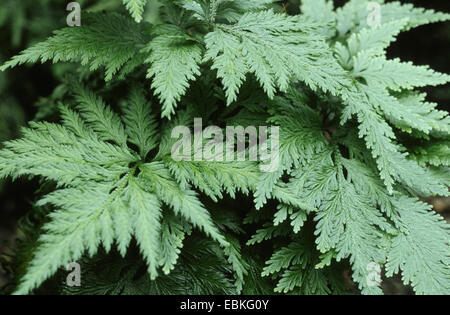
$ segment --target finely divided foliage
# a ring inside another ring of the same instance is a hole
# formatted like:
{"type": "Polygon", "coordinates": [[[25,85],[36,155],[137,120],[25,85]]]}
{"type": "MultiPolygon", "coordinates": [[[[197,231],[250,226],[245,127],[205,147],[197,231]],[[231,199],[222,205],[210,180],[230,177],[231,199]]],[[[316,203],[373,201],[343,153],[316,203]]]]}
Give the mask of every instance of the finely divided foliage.
{"type": "Polygon", "coordinates": [[[55,181],[61,188],[47,195],[39,201],[39,205],[52,204],[60,209],[51,214],[52,221],[42,228],[45,232],[39,240],[41,244],[17,293],[28,292],[57,270],[59,266],[79,259],[86,249],[93,256],[101,243],[108,252],[116,239],[120,253],[124,254],[133,234],[148,264],[148,270],[152,278],[156,278],[158,265],[167,265],[166,259],[172,259],[170,251],[161,257],[160,245],[162,202],[224,246],[229,245],[212,222],[208,212],[197,198],[196,193],[187,188],[181,189],[164,164],[158,160],[143,164],[138,154],[127,148],[126,142],[139,143],[142,154],[147,155],[149,148],[142,139],[150,139],[158,127],[147,109],[142,109],[142,103],[134,101],[144,98],[134,94],[125,107],[126,113],[133,113],[135,119],[126,118],[127,126],[132,132],[127,135],[120,118],[90,91],[81,86],[76,98],[79,103],[75,110],[61,106],[63,124],[33,123],[30,128],[23,130],[24,138],[6,143],[1,155],[2,174],[42,176],[55,181]]]}
{"type": "Polygon", "coordinates": [[[450,119],[447,113],[436,109],[437,105],[426,101],[426,95],[413,89],[450,83],[450,76],[433,71],[429,67],[387,58],[386,50],[400,32],[429,23],[450,20],[450,15],[381,0],[382,26],[369,28],[366,21],[368,0],[352,0],[334,11],[332,0],[301,0],[300,15],[289,15],[270,0],[181,0],[164,2],[159,25],[142,20],[147,0],[123,0],[134,20],[118,14],[88,14],[81,27],[62,29],[45,41],[29,48],[3,65],[1,70],[41,60],[80,62],[92,71],[104,66],[107,80],[117,85],[127,76],[133,87],[120,105],[120,114],[105,104],[98,94],[77,83],[73,85],[73,102],[59,105],[61,123],[32,122],[20,139],[6,142],[0,152],[0,177],[38,176],[56,184],[55,190],[42,197],[37,206],[52,205],[49,222],[44,225],[31,261],[16,293],[29,293],[69,262],[94,256],[101,247],[108,253],[115,247],[124,258],[134,238],[146,264],[151,281],[156,287],[159,278],[176,279],[187,267],[185,263],[198,264],[183,247],[186,238],[209,243],[197,251],[206,250],[212,266],[225,262],[229,269],[211,270],[207,280],[195,279],[205,288],[203,292],[225,292],[228,271],[234,272],[234,292],[261,293],[267,277],[272,277],[275,292],[305,294],[331,294],[345,291],[339,270],[344,260],[351,265],[353,279],[363,294],[379,294],[383,291],[368,280],[368,266],[374,263],[384,267],[388,276],[401,272],[404,284],[411,284],[417,294],[445,294],[450,292],[450,226],[418,198],[434,195],[448,196],[450,119]],[[197,114],[220,125],[235,121],[250,121],[255,125],[280,125],[280,169],[273,173],[260,173],[257,162],[202,162],[174,161],[171,157],[171,130],[178,125],[190,125],[197,114]],[[254,196],[255,208],[247,213],[244,223],[259,226],[246,245],[240,243],[244,229],[232,219],[231,208],[213,203],[239,198],[238,193],[254,196]],[[244,252],[251,246],[259,243],[268,244],[274,251],[263,269],[244,252]],[[216,243],[198,236],[191,236],[193,228],[201,231],[216,243]],[[225,112],[213,115],[219,104],[229,106],[225,112]],[[149,82],[145,88],[137,83],[145,74],[149,82]]]}

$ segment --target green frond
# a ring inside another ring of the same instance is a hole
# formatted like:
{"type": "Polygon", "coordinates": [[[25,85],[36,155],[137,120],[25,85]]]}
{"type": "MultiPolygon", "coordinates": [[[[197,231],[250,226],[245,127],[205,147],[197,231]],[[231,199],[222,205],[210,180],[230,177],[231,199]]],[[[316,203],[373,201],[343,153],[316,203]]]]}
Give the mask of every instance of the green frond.
{"type": "Polygon", "coordinates": [[[172,216],[167,214],[164,214],[163,220],[161,228],[161,246],[159,256],[159,262],[161,267],[163,271],[166,275],[170,273],[175,267],[178,261],[186,234],[184,225],[179,220],[172,216]]]}
{"type": "Polygon", "coordinates": [[[318,221],[316,228],[318,236],[316,240],[318,249],[324,254],[334,248],[337,252],[337,261],[345,258],[349,258],[352,265],[353,274],[353,278],[358,284],[363,293],[372,294],[377,294],[381,293],[380,288],[368,285],[366,280],[367,274],[367,266],[373,262],[379,264],[384,263],[385,259],[386,242],[381,231],[387,229],[388,224],[376,208],[370,206],[364,198],[356,193],[355,188],[344,179],[342,178],[342,174],[337,173],[337,182],[336,193],[330,196],[324,201],[323,205],[314,220],[318,221]]]}
{"type": "Polygon", "coordinates": [[[130,216],[127,207],[127,203],[122,199],[118,199],[112,206],[111,210],[113,221],[114,233],[116,240],[117,249],[121,256],[125,257],[128,248],[132,239],[133,234],[134,222],[135,222],[134,217],[130,216]]]}
{"type": "Polygon", "coordinates": [[[347,43],[350,55],[355,56],[360,52],[370,52],[371,57],[383,54],[390,44],[395,41],[397,36],[404,28],[408,22],[408,18],[398,20],[387,23],[383,23],[380,27],[362,29],[359,33],[353,33],[348,39],[347,43]]]}
{"type": "Polygon", "coordinates": [[[450,230],[448,224],[437,214],[432,212],[430,206],[416,200],[402,196],[396,200],[395,205],[404,226],[405,230],[394,237],[391,248],[388,253],[388,257],[386,268],[388,277],[402,270],[402,278],[404,283],[412,285],[416,293],[421,294],[446,295],[450,289],[450,247],[449,243],[450,235],[450,230]]]}
{"type": "Polygon", "coordinates": [[[285,92],[291,82],[300,81],[304,82],[313,89],[320,88],[335,94],[347,83],[335,61],[329,52],[327,45],[318,33],[316,27],[311,24],[296,17],[291,17],[268,10],[255,13],[248,13],[241,17],[237,23],[232,25],[217,24],[214,31],[206,35],[205,40],[207,51],[204,58],[205,61],[213,60],[212,69],[217,70],[217,75],[221,79],[226,91],[228,105],[235,101],[239,90],[249,73],[253,73],[268,96],[272,99],[277,89],[285,92]]]}
{"type": "Polygon", "coordinates": [[[414,5],[409,3],[403,4],[397,1],[386,3],[381,0],[374,1],[372,0],[350,0],[341,8],[337,9],[337,25],[336,27],[339,33],[339,37],[343,38],[352,32],[358,32],[364,28],[368,28],[367,21],[368,14],[370,13],[367,9],[369,2],[375,2],[380,3],[381,25],[406,18],[408,18],[408,22],[403,30],[407,30],[427,24],[446,21],[450,19],[450,14],[438,12],[414,7],[414,5]]]}
{"type": "Polygon", "coordinates": [[[270,173],[265,173],[261,175],[256,187],[255,198],[256,207],[259,208],[264,204],[272,192],[273,188],[280,179],[284,172],[290,173],[293,167],[297,168],[315,159],[318,154],[324,151],[327,145],[326,139],[323,132],[319,115],[305,104],[306,100],[302,100],[300,95],[293,93],[286,99],[279,97],[275,98],[272,107],[269,111],[272,116],[266,121],[278,126],[282,126],[280,133],[279,153],[280,165],[277,171],[270,173]]]}
{"type": "Polygon", "coordinates": [[[205,233],[210,236],[224,246],[229,246],[222,234],[218,231],[213,222],[209,213],[200,202],[195,192],[189,189],[182,190],[162,162],[154,162],[141,165],[140,168],[141,172],[139,176],[143,181],[153,186],[156,193],[161,200],[172,208],[176,214],[181,214],[187,221],[204,230],[205,233]]]}
{"type": "Polygon", "coordinates": [[[196,162],[180,161],[178,162],[168,159],[167,164],[171,171],[183,187],[189,183],[194,186],[214,200],[218,198],[223,198],[223,192],[225,192],[234,198],[238,191],[248,194],[255,186],[260,173],[256,164],[249,162],[196,162]]]}
{"type": "Polygon", "coordinates": [[[82,65],[90,65],[90,70],[96,70],[103,65],[106,70],[105,78],[107,81],[112,79],[123,66],[138,55],[141,47],[145,42],[145,38],[141,33],[139,25],[128,19],[118,14],[93,14],[91,15],[83,15],[83,25],[79,27],[67,27],[63,29],[55,31],[52,37],[27,49],[4,64],[0,67],[0,71],[15,67],[25,63],[35,63],[40,60],[43,63],[50,60],[54,63],[68,61],[81,62],[82,65]]]}
{"type": "Polygon", "coordinates": [[[356,55],[353,65],[353,76],[364,79],[367,85],[381,87],[379,88],[387,87],[391,90],[396,91],[403,89],[412,89],[418,87],[442,85],[450,81],[450,76],[445,74],[438,73],[430,70],[428,66],[414,66],[411,62],[405,63],[400,61],[399,59],[387,60],[383,57],[378,57],[368,58],[368,51],[356,55]]]}
{"type": "Polygon", "coordinates": [[[323,28],[321,32],[327,39],[334,37],[336,32],[335,28],[336,22],[336,14],[334,10],[334,6],[333,1],[327,0],[302,0],[300,8],[302,13],[309,21],[323,25],[323,28]]]}
{"type": "Polygon", "coordinates": [[[262,276],[266,277],[269,276],[279,279],[274,292],[287,294],[316,295],[326,295],[334,293],[333,276],[332,278],[333,269],[328,267],[320,269],[316,268],[315,265],[319,258],[312,245],[306,235],[301,235],[305,238],[299,241],[294,241],[286,246],[277,249],[266,263],[266,267],[263,269],[262,276]]]}
{"type": "Polygon", "coordinates": [[[126,8],[130,13],[134,19],[137,23],[141,22],[143,17],[144,9],[148,1],[149,0],[123,0],[123,4],[127,7],[126,8]]]}
{"type": "Polygon", "coordinates": [[[428,143],[419,145],[414,145],[409,148],[411,153],[409,157],[419,163],[419,165],[424,166],[428,165],[439,166],[450,166],[450,140],[438,140],[428,143]]]}
{"type": "Polygon", "coordinates": [[[79,86],[74,93],[77,104],[77,109],[86,123],[99,135],[101,140],[106,141],[111,141],[115,142],[119,145],[124,146],[126,145],[127,137],[124,127],[119,116],[111,110],[111,108],[106,106],[102,99],[96,95],[94,92],[87,89],[85,87],[79,86]]]}
{"type": "MultiPolygon", "coordinates": [[[[422,193],[424,195],[436,195],[441,194],[446,195],[448,192],[447,188],[434,178],[425,175],[427,172],[416,163],[406,159],[406,154],[400,152],[400,148],[394,141],[395,135],[389,124],[372,108],[369,108],[374,105],[369,100],[375,95],[363,95],[353,94],[347,101],[348,106],[345,110],[343,115],[344,119],[352,115],[356,115],[360,124],[359,128],[360,130],[359,135],[365,139],[367,147],[372,151],[372,155],[376,160],[380,175],[389,191],[392,192],[395,181],[400,181],[422,193]]],[[[364,93],[364,87],[361,87],[361,93],[364,93]]]]}
{"type": "MultiPolygon", "coordinates": [[[[9,139],[0,147],[0,178],[39,178],[38,201],[32,203],[33,210],[19,225],[24,235],[11,258],[0,254],[0,263],[12,276],[6,291],[18,294],[49,293],[78,294],[347,294],[347,272],[355,286],[350,290],[368,294],[382,294],[384,287],[372,279],[373,271],[385,270],[388,278],[399,272],[405,285],[411,285],[417,294],[445,294],[450,291],[450,225],[421,200],[450,194],[450,119],[447,112],[428,100],[426,94],[417,90],[450,83],[450,76],[425,66],[388,58],[388,49],[400,33],[428,23],[450,20],[450,15],[390,1],[350,0],[336,9],[332,0],[275,1],[271,0],[185,0],[167,1],[126,0],[93,5],[92,11],[121,9],[129,11],[131,18],[114,13],[83,13],[82,26],[60,29],[46,40],[28,48],[1,66],[1,71],[23,64],[49,61],[76,63],[52,67],[53,78],[62,81],[49,96],[38,99],[38,113],[18,137],[12,127],[24,118],[15,112],[20,99],[10,95],[7,72],[0,73],[0,138],[9,139]],[[191,131],[196,117],[214,128],[215,142],[203,132],[201,142],[196,132],[181,160],[175,153],[186,143],[174,137],[180,125],[191,131]],[[81,263],[83,275],[81,287],[67,287],[64,267],[71,262],[81,263]],[[222,139],[229,126],[244,126],[244,135],[237,149],[222,139]],[[381,25],[370,26],[369,18],[375,14],[379,3],[381,25]],[[255,126],[261,126],[257,144],[251,138],[255,126]],[[232,148],[235,161],[222,154],[232,148]],[[273,169],[266,173],[269,152],[273,169]],[[245,161],[238,157],[244,143],[245,161]],[[98,94],[107,95],[109,106],[98,94]],[[104,83],[99,68],[106,70],[104,83]],[[261,135],[268,126],[267,138],[261,135]]],[[[17,15],[5,16],[14,1],[8,0],[8,5],[0,8],[0,26],[17,16],[18,21],[11,25],[14,43],[19,43],[23,31],[33,29],[22,25],[27,6],[20,3],[17,15]]]]}
{"type": "MultiPolygon", "coordinates": [[[[108,253],[116,239],[120,255],[125,256],[132,237],[134,237],[146,261],[151,278],[156,279],[160,265],[166,273],[174,268],[183,237],[182,230],[174,223],[162,226],[162,203],[169,205],[176,213],[182,215],[195,226],[199,227],[223,246],[234,261],[237,254],[235,250],[227,248],[229,244],[213,223],[209,213],[199,201],[195,192],[187,188],[181,189],[162,162],[142,163],[138,154],[127,148],[127,142],[143,143],[144,153],[147,143],[156,143],[154,124],[143,104],[143,97],[132,92],[132,100],[125,109],[125,118],[130,136],[130,140],[120,118],[91,91],[81,88],[74,97],[79,103],[76,111],[60,105],[64,125],[45,123],[32,123],[30,128],[25,129],[23,138],[5,143],[5,148],[0,153],[1,175],[21,176],[26,174],[45,177],[56,182],[60,188],[48,194],[40,201],[39,205],[51,204],[57,209],[50,214],[51,221],[43,227],[45,232],[41,237],[38,248],[17,293],[28,293],[56,272],[58,267],[81,258],[86,250],[91,256],[97,253],[100,243],[108,253]],[[50,256],[51,261],[41,263],[50,256]],[[168,249],[173,245],[177,246],[173,249],[168,249]],[[147,130],[149,124],[153,129],[147,130]]],[[[238,278],[242,283],[243,273],[238,270],[238,278]]]]}
{"type": "Polygon", "coordinates": [[[156,147],[158,138],[157,134],[158,130],[158,126],[155,115],[151,113],[151,107],[144,94],[142,88],[136,87],[130,91],[129,98],[123,103],[121,108],[123,113],[122,120],[125,126],[125,130],[128,136],[128,141],[136,145],[139,149],[140,156],[143,158],[152,150],[156,147]]]}
{"type": "Polygon", "coordinates": [[[236,239],[228,237],[227,240],[230,245],[224,248],[224,252],[227,257],[227,261],[231,266],[234,272],[236,280],[235,284],[238,294],[242,291],[245,282],[245,278],[248,274],[248,270],[249,266],[244,260],[241,255],[241,247],[239,243],[236,239]]]}
{"type": "Polygon", "coordinates": [[[49,204],[57,206],[59,210],[50,214],[52,221],[43,227],[45,233],[39,239],[39,246],[34,254],[34,257],[27,269],[27,272],[14,294],[25,294],[31,291],[56,272],[58,267],[63,266],[73,261],[77,261],[87,250],[92,257],[97,251],[101,240],[105,249],[110,250],[114,234],[110,214],[110,208],[122,190],[125,178],[114,185],[101,185],[88,187],[84,189],[72,188],[63,189],[50,194],[40,201],[40,205],[49,204]]]}
{"type": "Polygon", "coordinates": [[[200,75],[200,69],[199,65],[202,57],[202,49],[194,40],[187,35],[181,33],[177,26],[170,29],[170,34],[166,34],[158,36],[152,40],[144,50],[150,54],[145,63],[151,64],[147,74],[147,78],[153,78],[152,87],[159,96],[163,106],[162,117],[166,117],[170,118],[173,114],[177,103],[186,92],[189,86],[189,81],[195,80],[196,76],[200,75]]]}
{"type": "Polygon", "coordinates": [[[186,239],[185,249],[181,253],[175,269],[169,274],[160,276],[152,281],[146,273],[141,271],[145,266],[134,250],[130,250],[126,257],[122,258],[114,252],[107,254],[102,251],[91,258],[85,256],[79,260],[83,274],[83,285],[79,287],[70,287],[66,285],[64,272],[58,275],[60,292],[53,292],[68,295],[178,295],[182,294],[193,295],[201,295],[212,294],[227,295],[236,294],[236,290],[233,284],[233,280],[229,275],[231,271],[225,258],[216,254],[216,243],[212,241],[207,241],[197,236],[193,236],[186,239]]]}
{"type": "Polygon", "coordinates": [[[157,268],[159,265],[158,256],[160,251],[161,209],[161,205],[160,201],[155,194],[150,193],[141,188],[145,184],[134,178],[130,178],[127,188],[127,198],[129,203],[131,215],[134,221],[133,228],[135,237],[141,251],[146,260],[150,277],[154,280],[157,276],[157,268]]]}

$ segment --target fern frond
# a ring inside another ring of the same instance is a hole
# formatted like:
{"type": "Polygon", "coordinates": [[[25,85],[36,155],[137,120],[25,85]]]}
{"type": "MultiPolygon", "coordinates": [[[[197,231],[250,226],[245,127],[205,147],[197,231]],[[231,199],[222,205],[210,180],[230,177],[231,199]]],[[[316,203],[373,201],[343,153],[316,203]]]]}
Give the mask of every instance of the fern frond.
{"type": "Polygon", "coordinates": [[[275,185],[280,179],[284,172],[290,173],[292,169],[308,163],[312,160],[317,158],[316,155],[324,151],[327,145],[327,142],[322,129],[322,123],[319,114],[306,105],[307,100],[302,100],[300,93],[291,92],[287,98],[278,97],[273,100],[272,108],[268,111],[271,115],[267,121],[278,126],[283,126],[280,131],[279,157],[280,161],[280,166],[276,172],[263,174],[257,184],[255,195],[255,202],[257,209],[262,206],[270,195],[275,185]]]}
{"type": "Polygon", "coordinates": [[[122,258],[113,252],[106,255],[103,250],[92,258],[85,256],[79,260],[83,274],[83,285],[79,287],[67,287],[64,274],[58,275],[60,292],[53,292],[69,295],[175,295],[179,294],[196,295],[216,294],[225,295],[237,294],[233,283],[233,279],[229,276],[231,271],[225,258],[217,253],[217,246],[215,242],[205,240],[197,236],[192,236],[185,240],[185,250],[181,253],[175,269],[169,275],[162,275],[152,281],[142,270],[145,266],[135,250],[129,251],[126,257],[122,258]]]}
{"type": "MultiPolygon", "coordinates": [[[[386,57],[388,47],[402,31],[433,22],[450,20],[450,15],[385,0],[350,0],[336,10],[331,0],[301,0],[299,15],[290,15],[299,10],[272,0],[180,0],[170,1],[122,0],[131,17],[114,14],[83,14],[83,26],[61,29],[45,41],[31,47],[2,65],[0,71],[29,62],[68,61],[83,64],[79,78],[86,83],[74,83],[70,78],[56,88],[52,95],[39,101],[40,112],[18,139],[5,142],[0,149],[0,178],[40,177],[39,201],[34,204],[37,224],[29,224],[27,240],[11,263],[1,258],[0,263],[15,273],[11,289],[20,294],[39,293],[50,283],[67,294],[269,294],[326,294],[345,293],[343,271],[350,271],[352,280],[363,294],[381,294],[383,289],[371,280],[370,267],[385,268],[388,276],[401,272],[404,283],[420,294],[444,294],[450,291],[450,225],[417,198],[449,195],[450,177],[449,158],[450,116],[414,89],[447,84],[450,76],[412,63],[386,57]],[[191,127],[197,116],[214,127],[215,140],[196,134],[186,160],[175,158],[176,126],[191,127]],[[259,125],[259,141],[238,136],[237,151],[252,160],[259,147],[260,161],[242,161],[235,149],[223,143],[224,126],[251,126],[243,132],[250,136],[259,125]],[[81,288],[67,288],[58,269],[75,260],[82,264],[84,276],[81,288]],[[382,24],[369,27],[370,9],[379,3],[382,24]],[[272,172],[263,172],[268,156],[262,152],[269,148],[279,167],[272,172]],[[90,84],[118,101],[109,106],[86,85],[90,84]],[[106,69],[106,84],[99,82],[96,71],[101,67],[106,69]],[[141,84],[146,76],[154,95],[148,95],[141,84]],[[220,155],[232,149],[235,162],[220,155]],[[275,126],[265,140],[263,126],[275,126]],[[40,120],[50,116],[53,123],[40,120]]],[[[16,100],[8,97],[7,72],[0,76],[0,92],[7,95],[2,105],[16,100]]],[[[0,130],[8,130],[10,115],[1,107],[0,130]]],[[[66,68],[52,71],[59,79],[66,68]]]]}
{"type": "Polygon", "coordinates": [[[353,277],[359,286],[363,293],[372,294],[377,294],[381,293],[380,288],[369,286],[366,281],[367,273],[366,267],[372,262],[380,264],[384,263],[385,259],[384,251],[387,243],[383,238],[382,230],[387,228],[388,224],[377,210],[371,206],[360,196],[356,192],[354,187],[345,180],[338,169],[336,193],[325,200],[321,209],[315,218],[317,225],[317,248],[323,253],[327,252],[332,249],[336,249],[337,253],[337,261],[349,257],[352,265],[353,277]]]}
{"type": "Polygon", "coordinates": [[[289,17],[269,10],[256,13],[247,13],[234,25],[217,24],[214,31],[206,35],[205,40],[207,50],[204,61],[213,60],[213,69],[217,70],[226,91],[228,105],[236,100],[238,92],[248,73],[253,73],[269,97],[273,98],[277,88],[285,92],[292,81],[303,81],[313,89],[320,88],[335,94],[346,84],[346,79],[340,76],[341,71],[329,53],[327,46],[313,25],[296,17],[289,17]]]}
{"type": "Polygon", "coordinates": [[[135,224],[134,217],[130,216],[127,208],[127,204],[124,199],[119,199],[112,205],[111,214],[113,221],[114,231],[115,235],[117,248],[122,257],[125,257],[128,248],[132,239],[133,234],[134,222],[135,224]]]}
{"type": "Polygon", "coordinates": [[[350,55],[355,57],[360,52],[369,51],[371,56],[383,54],[390,44],[395,41],[397,36],[404,28],[408,22],[408,18],[398,20],[387,23],[383,23],[380,27],[370,28],[363,28],[360,32],[352,34],[348,40],[347,43],[350,55]]]}
{"type": "MultiPolygon", "coordinates": [[[[108,253],[116,239],[119,251],[124,256],[133,235],[146,261],[151,279],[156,278],[160,265],[167,272],[174,267],[177,254],[167,249],[167,242],[179,245],[179,232],[176,227],[173,231],[161,230],[162,203],[169,205],[176,213],[184,216],[190,223],[201,228],[226,248],[229,244],[213,223],[209,214],[190,187],[182,189],[161,161],[144,163],[143,158],[127,147],[127,142],[145,138],[143,149],[149,143],[157,143],[155,130],[146,130],[146,126],[153,124],[143,106],[146,98],[132,93],[135,102],[125,109],[126,115],[125,121],[129,121],[133,131],[129,140],[120,118],[92,92],[83,88],[77,92],[76,99],[79,103],[77,112],[61,105],[64,125],[45,123],[32,123],[30,128],[24,129],[23,138],[6,143],[4,149],[0,151],[0,175],[17,177],[23,175],[43,176],[56,182],[59,188],[42,199],[38,205],[52,204],[56,209],[50,216],[52,220],[44,228],[45,233],[40,237],[39,246],[17,293],[29,293],[55,272],[58,267],[81,258],[86,250],[91,256],[97,253],[100,243],[108,253]],[[160,250],[163,245],[165,249],[160,257],[160,250]]],[[[240,280],[243,274],[239,271],[240,280]]]]}
{"type": "Polygon", "coordinates": [[[158,256],[160,251],[161,209],[161,203],[155,194],[149,193],[142,188],[143,183],[136,179],[130,178],[127,188],[128,198],[130,207],[133,211],[131,215],[135,224],[133,224],[135,237],[141,251],[146,260],[148,267],[148,271],[152,280],[154,280],[157,276],[157,268],[159,265],[158,256]]]}
{"type": "Polygon", "coordinates": [[[325,0],[302,0],[300,9],[303,15],[310,21],[319,24],[324,25],[321,32],[327,39],[333,37],[336,32],[335,28],[336,20],[336,14],[334,8],[333,1],[325,0]]]}
{"type": "Polygon", "coordinates": [[[411,153],[410,158],[416,161],[422,166],[430,165],[437,166],[450,166],[450,140],[437,140],[429,143],[419,145],[414,145],[408,148],[411,153]]]}
{"type": "Polygon", "coordinates": [[[357,115],[360,126],[360,137],[365,138],[367,147],[372,151],[372,156],[376,159],[378,168],[380,172],[380,176],[383,180],[389,191],[392,192],[395,181],[400,181],[426,195],[447,194],[448,192],[447,188],[434,178],[425,175],[426,171],[414,162],[406,159],[406,154],[400,153],[401,149],[394,141],[395,135],[391,127],[381,118],[379,114],[372,109],[367,97],[355,94],[348,99],[348,106],[344,111],[343,117],[350,117],[352,114],[357,115]]]}
{"type": "Polygon", "coordinates": [[[400,233],[392,240],[392,246],[388,254],[388,260],[386,265],[387,275],[389,276],[402,270],[402,278],[405,284],[411,284],[417,294],[432,294],[444,295],[448,293],[450,289],[450,247],[449,243],[450,235],[450,230],[448,224],[437,214],[432,212],[430,206],[411,198],[401,197],[394,203],[406,230],[400,233]],[[434,240],[429,242],[430,237],[434,240]]]}
{"type": "MultiPolygon", "coordinates": [[[[403,30],[407,30],[427,24],[446,21],[450,19],[450,14],[438,12],[414,7],[411,3],[403,4],[396,1],[394,2],[384,3],[384,1],[377,1],[380,5],[381,10],[380,13],[382,18],[381,21],[382,25],[388,23],[406,18],[408,18],[408,22],[403,30]]],[[[344,38],[351,32],[358,32],[364,28],[368,27],[367,22],[367,18],[369,11],[367,11],[368,4],[374,1],[368,0],[350,0],[341,8],[337,9],[337,29],[339,33],[339,37],[344,38]]]]}
{"type": "Polygon", "coordinates": [[[248,270],[249,266],[243,259],[241,255],[241,247],[239,243],[236,239],[228,237],[227,240],[230,245],[224,249],[224,253],[227,257],[227,262],[231,265],[235,275],[236,280],[235,284],[238,292],[240,293],[242,290],[245,282],[245,278],[248,274],[248,270]]]}
{"type": "Polygon", "coordinates": [[[123,184],[127,179],[123,179],[115,185],[105,185],[90,187],[86,189],[67,188],[50,194],[40,201],[40,205],[50,203],[57,206],[61,209],[51,214],[52,221],[42,228],[47,232],[38,239],[40,245],[34,254],[34,258],[31,262],[26,273],[15,294],[25,294],[31,291],[56,272],[57,268],[70,262],[78,260],[83,254],[86,249],[92,257],[97,251],[101,239],[107,251],[111,246],[114,234],[109,213],[109,207],[116,199],[123,188],[123,184]],[[112,194],[108,192],[115,189],[112,194]],[[73,200],[75,195],[78,200],[73,200]]]}
{"type": "Polygon", "coordinates": [[[144,9],[148,1],[149,0],[123,0],[123,3],[134,19],[137,23],[141,22],[143,17],[144,9]]]}
{"type": "Polygon", "coordinates": [[[137,56],[145,41],[145,37],[141,34],[141,30],[139,25],[120,15],[116,14],[105,15],[101,14],[94,14],[90,15],[85,15],[83,19],[83,25],[79,27],[69,27],[55,31],[52,37],[27,49],[4,64],[0,67],[0,71],[15,67],[25,63],[34,63],[40,60],[43,63],[50,60],[54,63],[62,61],[72,61],[76,62],[80,61],[82,65],[86,65],[90,64],[90,70],[97,70],[100,66],[104,66],[106,70],[105,79],[108,81],[128,62],[137,56]]]}
{"type": "Polygon", "coordinates": [[[151,108],[141,88],[137,87],[132,89],[130,92],[129,98],[123,103],[121,108],[123,113],[122,120],[125,126],[125,130],[128,136],[128,141],[134,144],[138,147],[140,155],[143,158],[153,149],[157,146],[157,142],[158,138],[157,133],[158,132],[156,118],[151,112],[151,108]]]}
{"type": "Polygon", "coordinates": [[[208,212],[199,201],[195,192],[189,189],[183,190],[179,186],[163,163],[159,162],[154,162],[150,163],[147,163],[140,166],[140,178],[145,182],[153,186],[160,199],[173,208],[176,214],[181,214],[188,221],[204,230],[204,232],[224,246],[228,246],[228,244],[223,236],[214,225],[208,212]]]}
{"type": "Polygon", "coordinates": [[[388,88],[394,91],[398,91],[401,89],[410,89],[418,87],[442,85],[450,81],[450,76],[445,74],[437,73],[425,66],[415,66],[410,62],[406,63],[402,63],[399,59],[387,60],[383,57],[368,58],[368,53],[367,52],[358,54],[354,60],[353,67],[353,76],[363,78],[369,86],[390,87],[388,88]]]}
{"type": "Polygon", "coordinates": [[[96,96],[94,92],[86,89],[85,87],[79,86],[75,92],[75,99],[77,103],[77,109],[80,113],[84,121],[92,128],[102,141],[112,141],[122,146],[126,145],[127,136],[123,125],[119,116],[108,107],[105,104],[100,97],[96,96]]]}
{"type": "Polygon", "coordinates": [[[174,269],[177,262],[183,246],[183,242],[186,234],[184,225],[175,218],[169,215],[165,214],[163,220],[161,230],[162,228],[161,237],[161,249],[159,255],[160,265],[163,271],[167,275],[174,269]]]}
{"type": "Polygon", "coordinates": [[[200,75],[200,71],[199,64],[201,60],[202,50],[200,46],[190,37],[181,33],[177,27],[174,27],[169,30],[171,34],[166,34],[158,36],[152,40],[144,50],[151,53],[145,62],[151,64],[147,74],[147,78],[153,78],[152,87],[159,96],[163,106],[162,117],[169,117],[173,114],[176,104],[185,93],[189,86],[189,80],[195,80],[195,76],[200,75]]]}

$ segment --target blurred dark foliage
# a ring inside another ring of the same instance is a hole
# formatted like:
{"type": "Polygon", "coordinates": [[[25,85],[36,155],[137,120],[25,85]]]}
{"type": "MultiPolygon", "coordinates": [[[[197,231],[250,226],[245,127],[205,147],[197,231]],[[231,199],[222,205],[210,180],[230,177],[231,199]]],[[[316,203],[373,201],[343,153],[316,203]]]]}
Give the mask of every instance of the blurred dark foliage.
{"type": "MultiPolygon", "coordinates": [[[[0,72],[0,141],[17,137],[21,126],[27,121],[49,115],[43,111],[43,106],[64,94],[64,87],[55,88],[62,81],[67,65],[52,65],[48,63],[43,65],[24,66],[18,71],[0,72]]],[[[0,63],[31,45],[48,37],[53,30],[66,26],[66,4],[70,1],[52,0],[2,0],[0,6],[0,63]]],[[[39,188],[39,181],[18,180],[14,182],[0,182],[0,253],[6,258],[14,253],[14,246],[21,243],[14,242],[16,238],[23,239],[25,234],[33,239],[33,229],[39,220],[39,214],[29,214],[33,203],[31,199],[39,188]]],[[[450,73],[450,22],[424,26],[402,34],[389,50],[390,57],[398,57],[418,64],[429,65],[438,72],[450,73]]],[[[424,88],[424,92],[428,93],[429,100],[438,103],[441,109],[450,111],[450,84],[434,88],[424,88]]],[[[121,8],[121,0],[78,0],[83,8],[90,8],[97,11],[121,8]]],[[[402,0],[417,6],[446,12],[450,12],[450,1],[436,0],[402,0]]],[[[412,290],[404,287],[399,279],[390,279],[383,284],[385,292],[389,294],[411,294],[412,290]]],[[[440,213],[450,221],[450,200],[446,198],[434,198],[427,200],[440,213]]],[[[0,267],[0,288],[7,283],[7,272],[0,267]]],[[[335,0],[335,6],[342,6],[346,0],[335,0]]],[[[123,291],[137,289],[120,287],[115,289],[123,291]]],[[[283,5],[299,1],[279,1],[283,5]]],[[[288,10],[299,10],[292,5],[287,6],[288,10]]],[[[349,286],[351,281],[349,275],[343,275],[348,278],[349,286]]]]}

